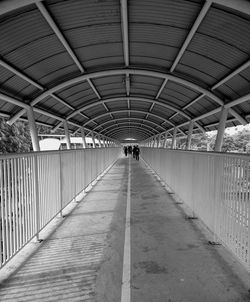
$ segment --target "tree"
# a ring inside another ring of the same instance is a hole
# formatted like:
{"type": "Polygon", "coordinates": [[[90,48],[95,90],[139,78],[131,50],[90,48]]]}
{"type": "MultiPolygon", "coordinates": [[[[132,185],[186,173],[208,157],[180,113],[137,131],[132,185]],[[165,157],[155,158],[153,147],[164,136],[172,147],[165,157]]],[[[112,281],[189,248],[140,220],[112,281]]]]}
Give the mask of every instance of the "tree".
{"type": "Polygon", "coordinates": [[[0,119],[0,153],[10,153],[29,152],[32,150],[31,137],[30,139],[29,130],[27,124],[26,124],[22,122],[17,122],[11,126],[7,124],[4,118],[0,119]]]}

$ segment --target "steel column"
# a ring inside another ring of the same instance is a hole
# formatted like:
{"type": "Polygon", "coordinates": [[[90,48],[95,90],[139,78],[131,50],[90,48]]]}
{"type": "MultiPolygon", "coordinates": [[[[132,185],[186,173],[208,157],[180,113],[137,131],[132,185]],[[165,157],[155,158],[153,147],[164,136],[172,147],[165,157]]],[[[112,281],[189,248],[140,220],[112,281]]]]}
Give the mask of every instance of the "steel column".
{"type": "Polygon", "coordinates": [[[191,121],[190,120],[189,127],[186,143],[186,148],[184,149],[189,150],[190,150],[191,144],[192,135],[194,123],[195,122],[191,121]]]}
{"type": "Polygon", "coordinates": [[[221,111],[221,113],[219,125],[217,134],[215,144],[214,151],[219,152],[221,152],[221,150],[223,142],[223,137],[225,129],[228,113],[228,108],[223,107],[221,111]]]}
{"type": "Polygon", "coordinates": [[[176,149],[176,139],[177,131],[177,127],[175,127],[173,133],[172,142],[171,147],[172,149],[176,149]]]}
{"type": "Polygon", "coordinates": [[[83,148],[87,148],[86,139],[85,135],[84,128],[81,128],[81,132],[82,140],[83,148]]]}
{"type": "Polygon", "coordinates": [[[96,148],[95,139],[94,133],[92,130],[91,135],[93,144],[93,148],[96,148]]]}
{"type": "Polygon", "coordinates": [[[166,148],[167,144],[168,133],[166,131],[165,135],[164,144],[163,143],[163,148],[166,148]]]}
{"type": "Polygon", "coordinates": [[[67,121],[64,121],[63,126],[64,124],[65,137],[66,141],[67,149],[71,149],[71,145],[69,132],[68,125],[67,121]]]}
{"type": "Polygon", "coordinates": [[[33,108],[31,107],[30,106],[27,110],[27,112],[29,124],[30,133],[32,142],[33,150],[34,151],[40,151],[40,149],[38,135],[35,121],[33,108]]]}

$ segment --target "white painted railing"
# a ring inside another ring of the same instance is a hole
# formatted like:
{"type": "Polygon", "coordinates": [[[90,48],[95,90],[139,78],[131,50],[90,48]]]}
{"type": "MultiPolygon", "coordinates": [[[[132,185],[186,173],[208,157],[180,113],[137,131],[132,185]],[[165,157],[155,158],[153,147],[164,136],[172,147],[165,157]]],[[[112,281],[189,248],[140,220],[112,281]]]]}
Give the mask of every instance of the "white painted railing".
{"type": "Polygon", "coordinates": [[[159,176],[180,198],[193,212],[194,215],[201,219],[210,230],[214,233],[216,237],[234,253],[249,271],[250,269],[250,233],[249,226],[250,204],[250,156],[224,153],[204,152],[158,149],[154,148],[142,148],[142,157],[148,164],[159,176]]]}
{"type": "Polygon", "coordinates": [[[23,247],[28,242],[36,236],[38,237],[41,230],[71,201],[85,188],[94,180],[111,164],[116,160],[120,152],[120,148],[102,148],[98,149],[86,149],[51,152],[40,152],[12,155],[0,155],[0,244],[0,267],[3,265],[23,247]]]}

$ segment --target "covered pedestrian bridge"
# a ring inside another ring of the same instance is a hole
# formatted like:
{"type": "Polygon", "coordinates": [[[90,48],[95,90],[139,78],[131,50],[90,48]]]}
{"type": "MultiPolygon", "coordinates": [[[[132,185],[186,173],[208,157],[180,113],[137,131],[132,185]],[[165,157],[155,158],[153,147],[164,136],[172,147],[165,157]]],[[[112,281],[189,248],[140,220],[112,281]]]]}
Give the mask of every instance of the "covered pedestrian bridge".
{"type": "Polygon", "coordinates": [[[247,291],[244,287],[250,263],[249,198],[249,156],[245,154],[226,154],[221,152],[225,127],[249,124],[250,118],[250,3],[246,0],[97,0],[90,1],[80,0],[6,0],[0,2],[0,114],[11,125],[19,120],[29,123],[33,152],[26,154],[0,155],[1,239],[0,249],[2,272],[20,252],[35,240],[45,239],[41,247],[52,246],[62,239],[60,250],[73,251],[60,259],[55,248],[37,258],[32,258],[26,263],[31,265],[3,283],[0,301],[48,301],[49,295],[52,301],[131,301],[206,301],[248,301],[247,291]],[[41,153],[37,125],[47,126],[53,134],[64,130],[68,150],[41,153]],[[80,200],[96,179],[100,180],[89,194],[62,223],[65,230],[53,237],[42,236],[45,228],[64,213],[76,200],[80,200]],[[218,130],[213,152],[196,152],[191,150],[192,134],[211,130],[218,130]],[[139,144],[143,161],[136,162],[121,155],[121,146],[126,143],[139,144]],[[191,258],[202,259],[201,254],[209,260],[212,252],[213,256],[201,270],[211,269],[206,278],[188,266],[191,258]],[[218,251],[207,252],[200,227],[210,234],[213,248],[222,249],[227,259],[219,261],[218,251]],[[243,280],[234,272],[228,251],[243,265],[243,280]],[[82,137],[82,149],[70,150],[71,135],[82,137]],[[46,260],[52,254],[57,267],[48,262],[45,270],[35,269],[35,263],[46,260]],[[186,150],[177,150],[176,139],[186,137],[186,150]],[[25,289],[31,281],[34,291],[19,291],[17,284],[19,280],[25,289]],[[177,252],[183,270],[178,270],[173,255],[177,252]],[[161,182],[161,187],[149,173],[152,168],[161,182]],[[47,289],[34,296],[43,280],[47,289]],[[86,137],[92,138],[94,148],[87,148],[86,137]],[[215,283],[208,281],[213,272],[218,276],[215,283]],[[220,298],[210,300],[213,288],[220,298]],[[59,280],[55,291],[53,296],[53,278],[59,280]],[[104,223],[92,213],[103,214],[104,223]],[[60,279],[59,274],[63,271],[69,273],[60,279]],[[81,234],[77,226],[87,228],[81,234]],[[76,215],[81,222],[71,221],[76,215]],[[141,244],[136,245],[138,237],[142,239],[141,244]],[[115,262],[105,262],[110,256],[115,262]],[[75,263],[78,257],[84,264],[75,263]],[[157,264],[157,259],[163,261],[164,265],[157,264]],[[167,148],[167,141],[171,141],[171,148],[167,148]],[[183,220],[183,216],[197,220],[183,220]],[[197,281],[201,286],[193,290],[197,281]],[[113,265],[121,268],[114,272],[113,265]],[[176,241],[182,241],[183,245],[179,246],[176,241]],[[188,232],[181,235],[182,228],[188,232]],[[158,245],[160,256],[155,250],[158,245]],[[98,227],[91,229],[91,223],[98,227]],[[78,279],[74,282],[74,272],[78,279]]]}

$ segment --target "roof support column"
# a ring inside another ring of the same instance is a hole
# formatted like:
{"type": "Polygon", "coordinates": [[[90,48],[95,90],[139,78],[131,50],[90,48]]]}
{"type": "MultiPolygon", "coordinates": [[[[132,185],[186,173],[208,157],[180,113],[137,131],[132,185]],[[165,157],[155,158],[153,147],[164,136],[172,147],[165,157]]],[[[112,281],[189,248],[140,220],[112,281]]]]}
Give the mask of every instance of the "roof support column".
{"type": "Polygon", "coordinates": [[[152,139],[152,147],[155,148],[155,143],[156,139],[155,135],[152,139]]]}
{"type": "Polygon", "coordinates": [[[189,150],[190,150],[191,144],[192,135],[194,123],[195,122],[191,121],[190,120],[189,127],[186,143],[186,148],[184,149],[189,150]]]}
{"type": "Polygon", "coordinates": [[[168,134],[166,131],[163,145],[163,148],[166,148],[167,146],[167,142],[168,134]]]}
{"type": "Polygon", "coordinates": [[[176,149],[176,139],[177,131],[177,127],[174,127],[173,135],[172,140],[171,149],[176,149]]]}
{"type": "Polygon", "coordinates": [[[161,146],[160,147],[161,143],[161,134],[159,134],[158,137],[157,148],[160,148],[161,146]]]}
{"type": "Polygon", "coordinates": [[[84,128],[81,127],[81,131],[82,141],[83,147],[84,149],[87,148],[86,139],[85,135],[84,128]]]}
{"type": "Polygon", "coordinates": [[[226,124],[228,113],[228,108],[223,107],[221,111],[221,114],[219,124],[218,130],[215,143],[214,151],[217,152],[221,152],[221,150],[223,142],[223,138],[226,124]]]}
{"type": "Polygon", "coordinates": [[[27,112],[29,124],[30,133],[32,142],[33,151],[40,151],[40,149],[38,135],[35,121],[33,107],[29,107],[27,110],[27,112]]]}
{"type": "Polygon", "coordinates": [[[155,148],[155,136],[153,136],[152,141],[152,147],[155,148]]]}
{"type": "Polygon", "coordinates": [[[65,136],[66,141],[67,149],[71,149],[71,145],[69,132],[68,125],[67,121],[65,120],[63,123],[64,126],[65,136]]]}
{"type": "Polygon", "coordinates": [[[103,147],[106,148],[106,140],[104,136],[102,134],[101,136],[103,143],[103,147]]]}
{"type": "Polygon", "coordinates": [[[102,148],[101,137],[99,133],[97,136],[99,144],[99,148],[102,148]]]}
{"type": "Polygon", "coordinates": [[[92,130],[91,135],[93,144],[93,148],[96,148],[95,140],[94,133],[92,130]]]}

